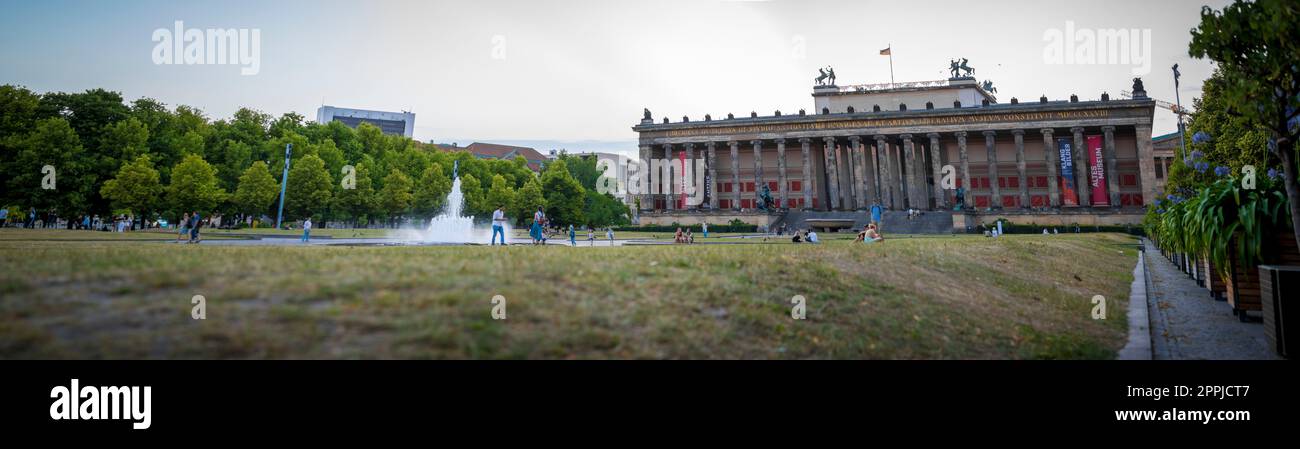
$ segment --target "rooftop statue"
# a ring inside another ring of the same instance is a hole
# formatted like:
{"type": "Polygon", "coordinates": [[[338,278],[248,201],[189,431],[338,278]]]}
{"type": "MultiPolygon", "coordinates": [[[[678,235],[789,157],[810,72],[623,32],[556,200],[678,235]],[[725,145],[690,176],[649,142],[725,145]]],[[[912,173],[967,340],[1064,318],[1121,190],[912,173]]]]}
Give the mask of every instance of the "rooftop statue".
{"type": "Polygon", "coordinates": [[[643,119],[646,120],[652,120],[652,115],[648,108],[645,108],[643,114],[643,119]]]}
{"type": "Polygon", "coordinates": [[[966,77],[970,77],[974,74],[975,70],[973,67],[968,66],[968,59],[962,58],[959,63],[958,60],[950,60],[950,73],[952,78],[966,77]]]}
{"type": "Polygon", "coordinates": [[[829,67],[823,68],[819,68],[820,75],[815,79],[817,86],[834,86],[836,77],[833,68],[829,67]]]}
{"type": "Polygon", "coordinates": [[[982,84],[982,89],[990,93],[997,93],[997,88],[993,84],[991,80],[984,80],[982,84]]]}

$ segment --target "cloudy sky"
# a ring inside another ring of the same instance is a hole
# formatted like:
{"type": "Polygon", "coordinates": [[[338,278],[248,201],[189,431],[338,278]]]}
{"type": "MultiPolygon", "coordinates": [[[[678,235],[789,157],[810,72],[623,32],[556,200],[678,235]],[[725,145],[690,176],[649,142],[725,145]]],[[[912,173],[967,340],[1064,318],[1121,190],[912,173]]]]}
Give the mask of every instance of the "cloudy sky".
{"type": "MultiPolygon", "coordinates": [[[[567,1],[563,0],[365,1],[4,1],[0,32],[0,83],[20,84],[37,91],[79,91],[99,87],[120,91],[129,99],[152,97],[171,105],[186,104],[200,108],[213,118],[225,118],[244,105],[276,115],[293,110],[313,120],[319,105],[416,112],[416,139],[441,142],[489,141],[574,150],[635,152],[635,134],[630,130],[647,107],[658,117],[704,116],[812,108],[811,89],[818,67],[833,66],[840,85],[890,82],[889,60],[878,51],[892,45],[896,81],[945,79],[949,59],[967,57],[978,78],[995,82],[999,99],[1078,96],[1089,99],[1130,88],[1134,70],[1143,73],[1149,95],[1172,102],[1176,98],[1169,67],[1181,63],[1183,103],[1189,104],[1212,69],[1208,62],[1187,56],[1188,32],[1198,23],[1201,2],[1184,0],[868,1],[567,1]],[[258,73],[243,76],[239,65],[155,64],[155,30],[173,30],[177,20],[187,29],[234,28],[257,30],[260,36],[258,73]],[[1051,54],[1075,53],[1086,34],[1108,31],[1138,32],[1138,52],[1125,61],[1096,63],[1052,59],[1051,54]]],[[[1156,134],[1177,129],[1172,113],[1157,109],[1156,134]]],[[[1219,9],[1226,0],[1211,0],[1209,5],[1219,9]]]]}

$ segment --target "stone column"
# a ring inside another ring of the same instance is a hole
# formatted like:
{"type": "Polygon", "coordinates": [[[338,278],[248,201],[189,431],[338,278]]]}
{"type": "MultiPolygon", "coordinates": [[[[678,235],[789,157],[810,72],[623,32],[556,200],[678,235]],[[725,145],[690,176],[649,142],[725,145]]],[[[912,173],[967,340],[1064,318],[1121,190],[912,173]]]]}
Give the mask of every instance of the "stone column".
{"type": "Polygon", "coordinates": [[[1024,130],[1014,130],[1013,133],[1016,151],[1016,157],[1020,204],[1020,208],[1029,208],[1031,205],[1029,197],[1027,182],[1027,168],[1024,153],[1024,130]]]}
{"type": "Polygon", "coordinates": [[[937,133],[930,133],[926,135],[930,140],[931,169],[932,173],[935,210],[941,210],[946,208],[946,200],[941,180],[942,178],[942,173],[940,145],[939,140],[941,136],[937,133]]]}
{"type": "Polygon", "coordinates": [[[799,141],[802,151],[802,185],[803,209],[808,209],[812,207],[812,181],[813,179],[811,170],[810,149],[810,145],[811,139],[805,138],[800,138],[799,141]]]}
{"type": "Polygon", "coordinates": [[[963,131],[954,133],[958,140],[958,146],[962,175],[962,187],[965,192],[965,198],[966,204],[963,206],[967,208],[972,207],[973,202],[971,196],[972,187],[969,166],[969,158],[967,148],[967,132],[963,131]]]}
{"type": "Polygon", "coordinates": [[[1085,146],[1083,134],[1084,128],[1080,127],[1075,127],[1070,129],[1073,134],[1074,144],[1073,150],[1076,190],[1078,198],[1078,205],[1082,207],[1090,206],[1091,198],[1091,192],[1089,179],[1088,156],[1088,151],[1085,146]]]}
{"type": "Polygon", "coordinates": [[[854,176],[853,189],[855,201],[855,207],[858,209],[866,209],[864,174],[863,161],[863,151],[861,147],[861,138],[858,136],[850,136],[850,148],[848,153],[851,157],[852,161],[852,167],[854,176]]]}
{"type": "Polygon", "coordinates": [[[1053,129],[1049,128],[1045,128],[1040,130],[1043,136],[1043,141],[1048,175],[1049,202],[1051,207],[1055,208],[1061,205],[1059,186],[1059,177],[1057,172],[1059,167],[1059,151],[1056,146],[1053,136],[1053,129]]]}
{"type": "Polygon", "coordinates": [[[991,192],[990,207],[994,209],[1001,208],[1001,202],[999,180],[996,151],[996,131],[984,131],[988,161],[988,167],[991,192]]]}
{"type": "Polygon", "coordinates": [[[643,211],[653,210],[653,200],[652,189],[650,191],[652,147],[649,145],[641,145],[638,164],[639,168],[638,172],[640,179],[640,196],[639,194],[640,204],[639,209],[643,211]]]}
{"type": "Polygon", "coordinates": [[[1103,126],[1104,140],[1103,153],[1105,164],[1105,172],[1107,180],[1107,187],[1109,195],[1110,206],[1117,208],[1121,206],[1120,199],[1119,179],[1117,171],[1117,158],[1114,137],[1115,126],[1103,126]]]}
{"type": "Polygon", "coordinates": [[[877,151],[879,158],[878,168],[880,172],[879,176],[881,188],[881,195],[886,208],[892,209],[895,207],[894,202],[894,189],[891,173],[892,169],[889,156],[888,144],[884,135],[876,135],[874,137],[877,143],[877,151]]]}
{"type": "Polygon", "coordinates": [[[904,173],[906,198],[906,203],[908,208],[921,209],[920,203],[920,197],[917,193],[917,180],[915,174],[916,161],[914,145],[911,134],[902,134],[904,155],[906,162],[904,173]]]}
{"type": "MultiPolygon", "coordinates": [[[[694,143],[684,143],[686,155],[685,166],[679,161],[678,166],[682,168],[682,175],[688,187],[696,185],[694,181],[694,177],[700,175],[694,172],[694,143]],[[686,176],[688,172],[691,176],[686,176]]],[[[698,209],[699,205],[693,206],[690,204],[691,200],[691,195],[684,190],[682,193],[684,205],[684,209],[698,209]]],[[[681,186],[682,182],[680,179],[677,184],[681,186]]],[[[702,194],[702,192],[697,192],[697,195],[702,194]]]]}
{"type": "Polygon", "coordinates": [[[864,173],[867,175],[864,179],[868,193],[864,199],[864,203],[869,207],[874,203],[883,201],[880,198],[879,174],[877,154],[876,148],[872,145],[863,143],[864,173]]]}
{"type": "MultiPolygon", "coordinates": [[[[1140,188],[1142,193],[1144,206],[1153,204],[1161,194],[1155,190],[1157,186],[1154,174],[1154,169],[1152,137],[1152,128],[1150,124],[1135,126],[1135,133],[1140,174],[1140,188]]],[[[1166,180],[1168,175],[1166,170],[1166,180]]]]}
{"type": "Polygon", "coordinates": [[[752,140],[750,142],[753,148],[754,158],[754,178],[755,190],[752,194],[756,200],[761,193],[764,185],[762,163],[762,140],[752,140]]]}
{"type": "Polygon", "coordinates": [[[716,143],[711,141],[706,144],[707,152],[708,179],[706,184],[708,185],[708,205],[709,209],[715,210],[719,207],[717,187],[716,152],[716,143]]]}
{"type": "Polygon", "coordinates": [[[782,138],[776,138],[778,159],[778,185],[780,209],[784,209],[788,207],[788,192],[789,188],[787,180],[787,170],[785,149],[786,139],[782,138]]]}
{"type": "Polygon", "coordinates": [[[740,208],[741,192],[741,187],[739,179],[739,152],[738,148],[739,142],[735,141],[729,141],[728,144],[730,148],[732,179],[733,196],[731,208],[736,211],[740,208]]]}
{"type": "Polygon", "coordinates": [[[834,210],[840,208],[838,170],[837,163],[835,157],[835,148],[836,142],[834,137],[823,137],[824,147],[824,153],[826,157],[826,166],[828,195],[827,210],[834,210]]]}
{"type": "Polygon", "coordinates": [[[673,154],[673,148],[671,144],[665,144],[664,148],[669,167],[667,171],[669,175],[667,179],[660,179],[667,190],[666,194],[667,202],[666,200],[665,210],[672,210],[676,208],[676,191],[677,183],[672,174],[677,171],[673,169],[677,164],[673,154]]]}

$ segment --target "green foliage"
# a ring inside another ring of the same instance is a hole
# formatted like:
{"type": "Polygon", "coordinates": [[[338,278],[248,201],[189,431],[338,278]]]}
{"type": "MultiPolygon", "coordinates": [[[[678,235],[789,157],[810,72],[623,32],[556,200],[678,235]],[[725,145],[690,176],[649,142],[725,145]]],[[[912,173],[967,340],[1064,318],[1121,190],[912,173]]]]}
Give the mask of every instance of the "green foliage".
{"type": "Polygon", "coordinates": [[[226,199],[227,193],[219,187],[215,169],[199,155],[192,154],[185,157],[172,171],[171,182],[166,190],[167,199],[172,209],[174,216],[179,216],[184,213],[197,211],[206,215],[211,213],[219,203],[226,199]]]}
{"type": "Polygon", "coordinates": [[[410,208],[413,200],[412,183],[409,177],[400,170],[392,170],[384,179],[384,185],[380,192],[379,199],[379,205],[387,216],[391,217],[404,215],[410,208]]]}
{"type": "Polygon", "coordinates": [[[1287,201],[1280,185],[1266,177],[1259,180],[1255,189],[1242,189],[1240,178],[1224,177],[1199,191],[1195,196],[1184,199],[1173,194],[1156,205],[1155,213],[1159,219],[1148,221],[1147,235],[1155,236],[1162,247],[1170,250],[1192,254],[1204,255],[1226,275],[1232,259],[1245,266],[1252,266],[1263,262],[1264,242],[1282,226],[1287,225],[1288,217],[1285,213],[1287,201]]]}
{"type": "Polygon", "coordinates": [[[323,216],[331,202],[333,191],[333,179],[325,167],[324,161],[315,155],[308,155],[291,163],[285,202],[285,216],[292,220],[303,219],[312,216],[319,218],[323,216]]]}
{"type": "Polygon", "coordinates": [[[460,177],[461,183],[461,191],[464,198],[464,209],[465,214],[473,216],[481,216],[487,211],[485,202],[486,200],[486,194],[483,189],[479,180],[472,174],[465,174],[460,177]]]}
{"type": "Polygon", "coordinates": [[[585,190],[569,172],[565,160],[555,160],[548,164],[541,177],[541,184],[547,205],[547,217],[556,224],[571,224],[578,226],[585,224],[586,220],[584,210],[586,203],[586,197],[585,190]]]}
{"type": "Polygon", "coordinates": [[[368,164],[360,163],[355,166],[355,184],[352,189],[340,189],[336,197],[336,202],[338,210],[351,217],[358,219],[362,217],[368,218],[377,211],[377,195],[374,189],[368,164]]]}
{"type": "Polygon", "coordinates": [[[512,204],[507,211],[508,216],[515,217],[515,224],[531,224],[534,212],[540,207],[545,208],[547,204],[542,191],[541,185],[538,179],[531,176],[527,183],[518,191],[512,204]]]}
{"type": "Polygon", "coordinates": [[[265,162],[257,161],[247,168],[240,177],[237,189],[232,199],[236,212],[247,215],[258,216],[269,212],[269,209],[276,199],[279,192],[279,186],[270,173],[265,162]]]}
{"type": "Polygon", "coordinates": [[[139,216],[150,217],[158,205],[159,197],[163,190],[159,174],[148,155],[140,155],[134,161],[122,165],[114,178],[104,183],[101,189],[101,195],[111,201],[112,206],[116,209],[126,209],[139,216]]]}
{"type": "Polygon", "coordinates": [[[491,185],[486,195],[483,206],[487,209],[487,214],[491,213],[499,207],[503,206],[508,209],[514,203],[516,194],[509,181],[503,176],[498,174],[493,176],[491,185]]]}
{"type": "Polygon", "coordinates": [[[425,169],[415,189],[414,204],[414,210],[417,215],[430,217],[436,215],[444,205],[447,196],[451,189],[452,181],[444,172],[440,164],[434,163],[425,169]]]}
{"type": "Polygon", "coordinates": [[[626,225],[630,223],[630,209],[623,203],[607,193],[600,193],[594,190],[586,190],[586,203],[585,207],[587,224],[594,227],[601,227],[626,225]]]}

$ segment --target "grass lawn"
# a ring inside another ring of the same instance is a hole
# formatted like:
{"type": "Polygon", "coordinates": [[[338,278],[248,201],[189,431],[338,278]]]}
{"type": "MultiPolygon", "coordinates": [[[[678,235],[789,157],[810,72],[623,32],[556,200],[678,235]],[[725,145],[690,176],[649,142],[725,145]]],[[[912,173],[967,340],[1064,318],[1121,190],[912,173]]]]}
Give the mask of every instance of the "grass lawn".
{"type": "MultiPolygon", "coordinates": [[[[120,233],[84,230],[45,229],[36,229],[2,228],[0,232],[0,242],[31,241],[128,241],[154,240],[163,241],[177,239],[177,231],[164,229],[140,230],[120,233]]],[[[207,230],[202,230],[202,238],[206,240],[213,238],[230,238],[219,235],[215,236],[207,230]]]]}
{"type": "Polygon", "coordinates": [[[1112,358],[1125,343],[1127,294],[1136,257],[1132,236],[1113,234],[895,239],[869,246],[836,239],[821,245],[774,244],[613,247],[365,247],[287,246],[259,247],[180,245],[126,241],[35,241],[0,239],[0,358],[965,358],[1112,358]],[[1091,320],[1093,294],[1107,298],[1108,320],[1091,320]],[[207,320],[190,319],[193,295],[207,298],[207,320]],[[508,320],[491,319],[492,296],[506,297],[508,320]],[[791,319],[792,296],[806,297],[806,320],[791,319]]]}

